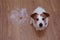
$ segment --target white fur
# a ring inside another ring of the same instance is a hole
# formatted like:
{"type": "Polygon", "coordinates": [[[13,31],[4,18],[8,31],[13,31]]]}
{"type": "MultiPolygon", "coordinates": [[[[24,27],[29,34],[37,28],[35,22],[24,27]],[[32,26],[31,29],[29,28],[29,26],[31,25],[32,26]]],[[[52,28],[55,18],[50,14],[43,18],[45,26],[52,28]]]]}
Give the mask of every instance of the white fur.
{"type": "Polygon", "coordinates": [[[26,23],[28,21],[28,17],[29,17],[27,13],[27,9],[25,8],[20,8],[22,9],[17,8],[13,10],[12,9],[8,16],[8,20],[12,22],[12,24],[15,24],[23,27],[26,23]],[[22,19],[19,18],[22,17],[22,19]]]}
{"type": "Polygon", "coordinates": [[[39,15],[43,13],[43,12],[47,12],[41,7],[37,7],[33,12],[33,13],[31,14],[36,13],[38,14],[37,18],[39,18],[39,22],[38,20],[36,24],[33,18],[31,18],[30,24],[34,24],[33,25],[36,29],[37,30],[45,30],[43,29],[47,28],[48,24],[48,18],[47,16],[45,23],[42,19],[43,17],[39,15]],[[43,25],[44,26],[40,28],[39,25],[41,22],[43,25]],[[46,22],[46,26],[45,24],[46,22]]]}
{"type": "Polygon", "coordinates": [[[42,7],[38,7],[32,12],[35,13],[42,14],[42,12],[46,12],[42,7]]]}

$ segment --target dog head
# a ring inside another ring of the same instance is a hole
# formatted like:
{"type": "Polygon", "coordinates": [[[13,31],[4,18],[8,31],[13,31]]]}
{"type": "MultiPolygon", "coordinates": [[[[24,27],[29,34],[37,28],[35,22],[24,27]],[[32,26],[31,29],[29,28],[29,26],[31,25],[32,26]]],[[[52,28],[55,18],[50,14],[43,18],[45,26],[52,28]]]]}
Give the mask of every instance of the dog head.
{"type": "Polygon", "coordinates": [[[49,16],[49,14],[45,12],[41,13],[43,14],[33,13],[31,16],[34,21],[34,23],[38,28],[42,28],[46,26],[48,24],[45,22],[49,21],[47,19],[49,16]]]}

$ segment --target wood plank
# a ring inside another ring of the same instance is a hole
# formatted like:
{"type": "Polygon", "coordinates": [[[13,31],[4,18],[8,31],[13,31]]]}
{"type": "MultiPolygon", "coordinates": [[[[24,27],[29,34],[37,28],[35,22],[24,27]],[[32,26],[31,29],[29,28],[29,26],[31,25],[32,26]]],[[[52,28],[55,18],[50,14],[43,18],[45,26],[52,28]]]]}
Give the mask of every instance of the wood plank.
{"type": "Polygon", "coordinates": [[[59,27],[60,29],[60,27],[58,26],[60,26],[59,23],[60,23],[59,19],[60,21],[59,16],[60,18],[60,13],[59,15],[60,11],[59,0],[0,0],[0,40],[60,40],[60,34],[59,36],[60,32],[58,31],[60,31],[59,27]],[[39,32],[38,30],[38,32],[33,28],[34,27],[30,25],[28,20],[25,25],[22,27],[16,23],[12,24],[11,21],[8,20],[8,14],[10,14],[10,11],[14,9],[19,8],[19,9],[22,8],[27,8],[28,10],[28,14],[31,15],[33,10],[38,6],[42,6],[45,10],[46,8],[46,10],[50,15],[49,21],[49,25],[47,29],[44,31],[39,32]]]}

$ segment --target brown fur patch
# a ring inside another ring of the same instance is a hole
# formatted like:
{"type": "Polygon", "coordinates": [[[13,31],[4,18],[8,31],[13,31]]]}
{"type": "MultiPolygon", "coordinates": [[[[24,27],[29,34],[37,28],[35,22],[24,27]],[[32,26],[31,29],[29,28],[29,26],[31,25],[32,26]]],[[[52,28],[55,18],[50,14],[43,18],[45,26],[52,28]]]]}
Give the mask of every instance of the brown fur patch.
{"type": "Polygon", "coordinates": [[[35,20],[36,19],[38,14],[36,13],[32,14],[31,17],[35,20]]]}
{"type": "Polygon", "coordinates": [[[43,16],[45,18],[51,16],[47,13],[43,12],[44,13],[40,15],[43,16]]]}

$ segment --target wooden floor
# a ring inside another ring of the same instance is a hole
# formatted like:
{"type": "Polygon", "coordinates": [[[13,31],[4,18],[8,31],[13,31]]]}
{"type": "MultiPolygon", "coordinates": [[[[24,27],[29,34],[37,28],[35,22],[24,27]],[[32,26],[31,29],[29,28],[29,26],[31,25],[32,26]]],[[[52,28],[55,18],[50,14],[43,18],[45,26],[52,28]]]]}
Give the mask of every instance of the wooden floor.
{"type": "Polygon", "coordinates": [[[0,0],[0,40],[60,40],[60,0],[0,0]],[[33,27],[27,23],[24,27],[21,27],[15,24],[16,25],[13,25],[9,22],[8,17],[9,12],[13,9],[18,8],[23,8],[24,7],[28,9],[28,14],[30,15],[34,9],[35,8],[38,6],[41,6],[46,9],[46,11],[50,14],[49,23],[49,28],[48,26],[47,30],[39,32],[35,31],[33,27]]]}

